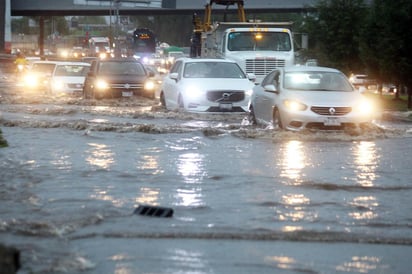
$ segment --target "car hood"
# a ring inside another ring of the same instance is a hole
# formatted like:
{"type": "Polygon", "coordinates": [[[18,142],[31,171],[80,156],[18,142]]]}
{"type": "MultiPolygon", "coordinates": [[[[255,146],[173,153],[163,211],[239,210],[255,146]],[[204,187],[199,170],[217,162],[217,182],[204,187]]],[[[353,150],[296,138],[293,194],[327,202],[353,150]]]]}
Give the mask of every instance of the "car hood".
{"type": "Polygon", "coordinates": [[[100,75],[96,78],[103,79],[108,82],[112,82],[129,83],[138,82],[136,83],[144,82],[148,77],[145,75],[100,75]]]}
{"type": "Polygon", "coordinates": [[[66,83],[84,83],[85,79],[85,77],[83,76],[59,76],[57,77],[53,77],[53,81],[58,81],[66,83]]]}
{"type": "Polygon", "coordinates": [[[366,98],[363,95],[356,91],[351,92],[337,91],[289,91],[287,92],[282,92],[280,98],[283,99],[290,99],[297,100],[308,105],[325,106],[333,106],[337,107],[342,106],[350,106],[360,102],[362,100],[366,98]]]}
{"type": "Polygon", "coordinates": [[[248,90],[252,90],[254,84],[250,80],[246,79],[236,79],[226,78],[218,79],[212,78],[214,79],[208,78],[197,78],[189,79],[185,78],[187,79],[182,80],[182,85],[187,86],[195,86],[204,90],[243,90],[241,91],[248,90]]]}

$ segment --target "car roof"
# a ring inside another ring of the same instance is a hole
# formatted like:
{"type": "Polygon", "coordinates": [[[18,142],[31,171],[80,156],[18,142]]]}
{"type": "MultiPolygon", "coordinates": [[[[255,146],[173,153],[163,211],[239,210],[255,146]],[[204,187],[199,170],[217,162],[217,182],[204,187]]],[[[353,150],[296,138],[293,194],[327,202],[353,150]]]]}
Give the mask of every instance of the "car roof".
{"type": "Polygon", "coordinates": [[[333,68],[328,67],[314,66],[302,66],[299,65],[295,66],[289,66],[281,68],[283,71],[288,72],[308,72],[312,71],[323,72],[336,72],[340,73],[342,72],[338,70],[333,68]]]}
{"type": "Polygon", "coordinates": [[[232,63],[236,63],[235,61],[221,58],[191,58],[187,57],[185,58],[180,58],[177,60],[182,60],[184,62],[215,62],[232,63]]]}
{"type": "Polygon", "coordinates": [[[44,60],[40,60],[38,61],[34,61],[33,64],[56,64],[60,62],[61,61],[56,61],[44,60]]]}
{"type": "Polygon", "coordinates": [[[65,61],[61,61],[63,62],[58,62],[57,65],[76,65],[91,66],[91,64],[86,62],[75,62],[65,61]]]}

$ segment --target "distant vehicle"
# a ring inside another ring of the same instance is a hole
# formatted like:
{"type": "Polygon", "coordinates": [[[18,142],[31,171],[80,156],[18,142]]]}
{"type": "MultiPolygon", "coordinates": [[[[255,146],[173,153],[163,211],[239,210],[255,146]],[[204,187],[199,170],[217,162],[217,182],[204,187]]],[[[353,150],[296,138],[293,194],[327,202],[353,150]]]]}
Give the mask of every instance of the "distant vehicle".
{"type": "Polygon", "coordinates": [[[154,90],[155,98],[160,98],[160,91],[162,84],[164,76],[164,73],[160,72],[158,67],[157,67],[153,65],[145,65],[145,69],[153,75],[151,78],[155,85],[154,90]]]}
{"type": "Polygon", "coordinates": [[[156,52],[156,37],[154,33],[150,29],[146,28],[137,28],[134,30],[128,32],[127,37],[127,45],[129,53],[128,55],[133,57],[143,63],[147,63],[149,58],[153,57],[156,52]]]}
{"type": "Polygon", "coordinates": [[[86,77],[83,90],[84,98],[89,99],[115,98],[122,97],[130,97],[136,95],[147,96],[145,97],[154,98],[154,91],[155,85],[151,78],[153,74],[145,69],[144,65],[132,58],[130,59],[122,58],[120,59],[98,59],[93,61],[89,72],[86,77]]]}
{"type": "Polygon", "coordinates": [[[50,90],[52,94],[82,95],[85,78],[90,68],[90,63],[74,62],[62,62],[57,64],[51,76],[50,86],[50,90]]]}
{"type": "Polygon", "coordinates": [[[371,122],[375,114],[372,105],[363,94],[354,89],[344,74],[337,70],[329,68],[305,66],[291,66],[274,70],[265,77],[261,84],[254,87],[250,108],[251,121],[258,124],[267,125],[271,124],[276,128],[298,131],[304,129],[324,129],[339,130],[349,128],[358,128],[371,122]]]}
{"type": "Polygon", "coordinates": [[[160,101],[163,106],[170,110],[180,109],[192,112],[244,112],[248,110],[249,101],[253,86],[254,76],[245,74],[238,64],[233,61],[223,59],[181,58],[176,61],[172,67],[169,74],[164,78],[160,96],[160,101]]]}
{"type": "Polygon", "coordinates": [[[351,74],[349,78],[349,81],[356,87],[363,86],[366,88],[370,85],[376,84],[376,82],[375,80],[370,78],[368,75],[364,74],[351,74]]]}
{"type": "Polygon", "coordinates": [[[60,62],[56,61],[34,61],[30,68],[24,76],[23,84],[26,91],[34,91],[39,92],[49,93],[50,89],[50,82],[52,74],[56,66],[60,62]]]}
{"type": "Polygon", "coordinates": [[[102,59],[109,57],[111,52],[110,41],[108,37],[91,37],[88,41],[88,56],[93,57],[98,57],[102,59]]]}

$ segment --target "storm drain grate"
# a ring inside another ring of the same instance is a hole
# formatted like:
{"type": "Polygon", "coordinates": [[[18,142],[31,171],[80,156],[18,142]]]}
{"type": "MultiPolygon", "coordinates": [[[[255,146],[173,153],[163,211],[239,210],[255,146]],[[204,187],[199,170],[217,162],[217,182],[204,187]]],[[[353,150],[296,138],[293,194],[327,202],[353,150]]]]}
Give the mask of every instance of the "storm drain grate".
{"type": "Polygon", "coordinates": [[[156,206],[144,205],[140,205],[134,210],[134,214],[143,215],[143,216],[162,217],[172,217],[174,212],[172,208],[160,207],[156,206]]]}

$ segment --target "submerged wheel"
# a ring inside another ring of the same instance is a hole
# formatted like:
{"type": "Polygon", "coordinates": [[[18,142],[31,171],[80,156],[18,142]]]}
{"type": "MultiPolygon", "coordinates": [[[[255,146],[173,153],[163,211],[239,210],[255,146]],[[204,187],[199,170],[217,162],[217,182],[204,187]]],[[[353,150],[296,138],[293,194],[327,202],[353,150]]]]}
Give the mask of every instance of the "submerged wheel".
{"type": "Polygon", "coordinates": [[[180,93],[178,97],[178,101],[177,104],[178,102],[178,107],[180,110],[184,110],[184,103],[183,98],[181,94],[180,93]]]}
{"type": "Polygon", "coordinates": [[[161,92],[160,97],[160,103],[162,107],[166,108],[166,104],[164,94],[165,93],[161,92]]]}
{"type": "Polygon", "coordinates": [[[273,113],[273,121],[272,121],[274,129],[275,128],[284,129],[281,119],[280,113],[278,109],[276,108],[274,108],[273,113]]]}
{"type": "Polygon", "coordinates": [[[251,125],[256,125],[257,123],[257,122],[253,106],[251,105],[249,109],[248,120],[251,125]]]}

